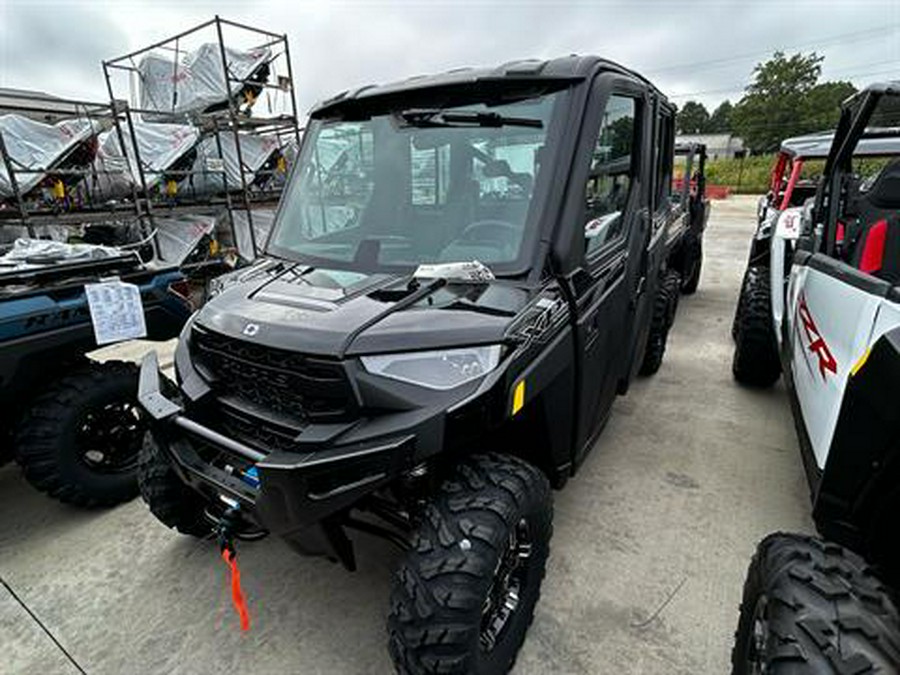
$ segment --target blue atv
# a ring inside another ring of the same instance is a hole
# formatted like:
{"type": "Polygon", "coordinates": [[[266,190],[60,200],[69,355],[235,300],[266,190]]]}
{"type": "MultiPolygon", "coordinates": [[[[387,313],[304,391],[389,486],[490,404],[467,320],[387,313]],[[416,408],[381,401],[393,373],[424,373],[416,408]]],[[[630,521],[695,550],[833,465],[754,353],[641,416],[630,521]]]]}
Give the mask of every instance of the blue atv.
{"type": "Polygon", "coordinates": [[[123,252],[119,255],[90,261],[41,260],[25,267],[0,268],[0,463],[15,458],[28,481],[38,489],[62,501],[80,506],[110,506],[137,496],[137,459],[146,427],[136,400],[138,371],[133,364],[119,361],[94,362],[86,355],[98,347],[84,285],[114,277],[139,287],[148,339],[161,340],[176,336],[192,311],[186,278],[177,267],[160,267],[142,263],[134,253],[123,252]]]}

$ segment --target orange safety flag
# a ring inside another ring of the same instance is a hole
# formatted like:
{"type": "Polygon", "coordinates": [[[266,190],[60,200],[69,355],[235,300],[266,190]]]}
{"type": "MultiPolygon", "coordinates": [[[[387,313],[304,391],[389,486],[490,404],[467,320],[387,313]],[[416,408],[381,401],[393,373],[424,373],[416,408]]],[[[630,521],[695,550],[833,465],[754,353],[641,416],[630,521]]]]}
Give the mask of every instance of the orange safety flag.
{"type": "Polygon", "coordinates": [[[236,560],[235,552],[229,548],[225,548],[222,552],[222,557],[231,572],[231,581],[232,601],[235,609],[238,614],[242,631],[248,631],[250,627],[250,619],[246,601],[241,589],[240,582],[240,572],[236,560]]]}

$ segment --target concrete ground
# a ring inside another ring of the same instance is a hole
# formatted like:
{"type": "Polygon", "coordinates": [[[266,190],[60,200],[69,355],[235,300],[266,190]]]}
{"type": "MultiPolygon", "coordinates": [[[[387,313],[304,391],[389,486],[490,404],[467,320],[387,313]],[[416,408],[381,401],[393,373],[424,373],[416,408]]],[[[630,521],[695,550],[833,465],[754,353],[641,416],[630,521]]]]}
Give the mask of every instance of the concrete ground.
{"type": "MultiPolygon", "coordinates": [[[[732,382],[730,325],[754,217],[754,199],[735,198],[715,204],[706,241],[706,259],[699,292],[682,300],[663,365],[657,376],[636,382],[628,396],[618,401],[608,426],[580,472],[556,498],[552,553],[536,617],[514,671],[519,675],[611,673],[727,673],[743,577],[756,542],[771,530],[811,530],[807,493],[784,389],[751,392],[732,382]]],[[[156,523],[139,499],[109,511],[80,511],[60,505],[26,486],[14,466],[0,470],[0,575],[87,673],[271,673],[384,674],[390,672],[384,624],[391,572],[398,555],[382,541],[359,538],[360,571],[350,575],[328,561],[300,558],[275,538],[240,546],[242,577],[253,620],[252,632],[240,634],[231,608],[225,570],[213,546],[179,536],[156,523]]],[[[78,672],[12,596],[0,586],[0,672],[46,674],[78,672]]]]}

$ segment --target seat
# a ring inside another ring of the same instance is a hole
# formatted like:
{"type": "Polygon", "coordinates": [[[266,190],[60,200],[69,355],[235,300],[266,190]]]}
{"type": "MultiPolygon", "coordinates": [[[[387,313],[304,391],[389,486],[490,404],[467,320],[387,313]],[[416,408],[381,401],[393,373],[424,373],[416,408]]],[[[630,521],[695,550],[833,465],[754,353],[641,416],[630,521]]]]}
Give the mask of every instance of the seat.
{"type": "Polygon", "coordinates": [[[860,192],[857,201],[858,215],[850,247],[850,263],[859,270],[894,283],[900,280],[900,159],[896,159],[884,167],[868,190],[860,192]]]}

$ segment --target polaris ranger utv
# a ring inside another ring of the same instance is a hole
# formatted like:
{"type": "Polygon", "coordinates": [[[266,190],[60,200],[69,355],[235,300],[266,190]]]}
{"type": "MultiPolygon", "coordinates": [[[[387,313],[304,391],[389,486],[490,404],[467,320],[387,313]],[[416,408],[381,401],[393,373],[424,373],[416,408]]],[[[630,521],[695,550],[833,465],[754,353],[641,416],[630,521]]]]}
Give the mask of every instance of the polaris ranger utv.
{"type": "MultiPolygon", "coordinates": [[[[708,220],[710,208],[709,201],[705,196],[705,166],[706,150],[703,144],[687,144],[675,146],[674,155],[685,157],[685,176],[693,176],[693,180],[684,179],[680,192],[670,195],[672,203],[665,234],[664,261],[660,267],[658,287],[656,292],[649,336],[643,359],[638,373],[642,375],[654,375],[661,366],[667,343],[668,333],[674,322],[681,294],[693,294],[698,287],[702,264],[702,237],[708,220]]],[[[672,140],[662,132],[656,139],[659,152],[668,155],[660,160],[660,167],[672,167],[672,140]]],[[[667,179],[673,178],[670,171],[667,179]]]]}
{"type": "Polygon", "coordinates": [[[845,102],[815,198],[805,206],[779,215],[773,237],[789,241],[783,249],[789,269],[785,282],[773,272],[770,303],[767,274],[758,274],[740,316],[734,374],[742,381],[752,365],[744,331],[755,330],[765,313],[770,334],[759,332],[753,354],[768,372],[783,372],[813,503],[813,519],[823,539],[794,535],[771,535],[760,544],[746,581],[733,660],[735,673],[892,673],[900,671],[900,621],[892,590],[900,580],[900,547],[896,529],[900,493],[900,227],[900,82],[870,86],[845,102]]]}
{"type": "Polygon", "coordinates": [[[140,293],[146,335],[152,339],[168,339],[177,335],[193,309],[185,297],[185,276],[175,267],[154,267],[143,264],[133,251],[121,251],[108,257],[80,259],[50,258],[45,254],[23,259],[21,265],[0,261],[0,461],[15,457],[28,481],[42,491],[65,502],[81,506],[108,506],[137,496],[137,459],[145,428],[137,403],[137,367],[120,361],[93,362],[84,355],[98,347],[85,286],[115,277],[122,282],[135,285],[140,293]]]}
{"type": "Polygon", "coordinates": [[[687,295],[695,293],[699,285],[703,258],[703,237],[710,214],[710,203],[706,193],[706,185],[705,170],[707,155],[706,145],[701,143],[682,143],[675,146],[675,157],[684,157],[683,176],[681,186],[681,201],[685,216],[685,231],[681,243],[674,251],[673,267],[678,270],[681,278],[681,292],[687,295]]]}
{"type": "Polygon", "coordinates": [[[672,140],[673,108],[646,79],[607,60],[575,56],[549,61],[518,61],[492,69],[466,69],[343,93],[315,107],[263,257],[248,269],[221,278],[210,300],[184,328],[175,356],[178,386],[161,377],[153,354],[141,366],[139,399],[153,420],[141,458],[140,485],[149,508],[165,525],[194,536],[217,532],[227,561],[233,555],[232,540],[276,533],[302,553],[326,555],[352,570],[356,564],[348,529],[383,536],[407,552],[394,580],[389,619],[390,651],[401,673],[504,673],[510,669],[532,618],[547,560],[551,530],[551,486],[560,488],[579,467],[605,424],[614,399],[626,389],[643,361],[671,219],[671,149],[653,143],[663,124],[672,140]]]}
{"type": "Polygon", "coordinates": [[[670,127],[663,112],[663,120],[657,129],[656,146],[660,155],[657,166],[668,173],[658,177],[657,187],[664,181],[673,181],[673,157],[684,157],[685,176],[693,176],[693,180],[683,180],[680,191],[669,194],[671,201],[664,236],[664,260],[659,270],[659,278],[645,353],[638,372],[642,375],[654,375],[661,366],[667,343],[668,333],[674,322],[681,294],[692,294],[697,290],[702,263],[702,239],[709,215],[709,201],[705,196],[705,166],[706,150],[703,144],[684,144],[673,147],[670,127]]]}

